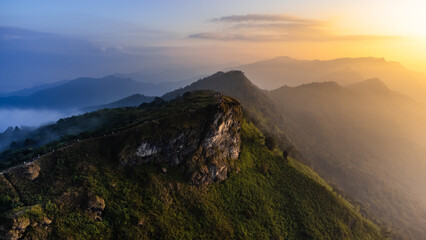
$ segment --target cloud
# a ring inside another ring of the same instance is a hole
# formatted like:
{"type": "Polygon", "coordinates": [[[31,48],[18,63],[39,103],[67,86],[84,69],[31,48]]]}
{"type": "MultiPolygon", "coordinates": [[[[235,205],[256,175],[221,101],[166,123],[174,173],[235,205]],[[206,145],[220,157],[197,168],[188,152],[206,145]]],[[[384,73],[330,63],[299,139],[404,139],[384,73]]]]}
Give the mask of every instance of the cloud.
{"type": "Polygon", "coordinates": [[[37,126],[58,120],[60,118],[68,116],[73,114],[63,113],[51,110],[33,109],[6,109],[0,108],[0,133],[2,133],[7,127],[12,126],[26,126],[33,127],[37,126]]]}
{"type": "Polygon", "coordinates": [[[241,34],[217,32],[204,32],[190,35],[189,38],[204,39],[208,40],[227,41],[249,41],[254,42],[277,41],[283,42],[300,41],[309,41],[313,42],[330,41],[359,41],[380,40],[384,40],[394,38],[398,38],[398,36],[365,35],[305,35],[278,34],[241,34]]]}
{"type": "Polygon", "coordinates": [[[286,22],[290,23],[309,24],[320,24],[323,22],[321,21],[303,18],[298,17],[289,15],[283,15],[253,14],[249,14],[247,15],[237,15],[225,16],[220,18],[216,18],[211,20],[213,22],[227,22],[231,23],[252,22],[286,22]]]}
{"type": "Polygon", "coordinates": [[[328,41],[355,41],[382,40],[392,38],[396,38],[396,36],[366,35],[352,34],[345,35],[333,33],[336,32],[331,23],[323,20],[303,18],[295,16],[287,15],[247,14],[249,15],[234,15],[211,19],[210,22],[218,24],[221,28],[216,31],[195,33],[188,36],[189,38],[220,41],[249,41],[253,42],[270,41],[280,42],[299,41],[309,41],[313,42],[328,41]]]}
{"type": "Polygon", "coordinates": [[[199,33],[188,36],[191,38],[206,39],[224,41],[251,41],[255,42],[266,41],[296,41],[301,40],[295,36],[287,35],[283,34],[283,35],[274,34],[276,35],[271,34],[267,35],[268,34],[248,34],[240,33],[238,34],[234,33],[212,32],[207,32],[203,33],[199,33]]]}

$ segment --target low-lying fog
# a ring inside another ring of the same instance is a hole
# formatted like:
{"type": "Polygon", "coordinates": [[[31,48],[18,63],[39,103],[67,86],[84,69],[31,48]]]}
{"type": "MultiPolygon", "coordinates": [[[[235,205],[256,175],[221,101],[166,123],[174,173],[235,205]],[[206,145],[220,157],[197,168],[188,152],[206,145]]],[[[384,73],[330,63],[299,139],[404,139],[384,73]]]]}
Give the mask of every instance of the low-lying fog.
{"type": "Polygon", "coordinates": [[[0,109],[0,133],[4,132],[9,126],[22,126],[35,127],[52,122],[54,122],[61,118],[62,118],[77,114],[76,112],[60,112],[52,110],[40,109],[19,109],[15,108],[13,109],[0,109]]]}

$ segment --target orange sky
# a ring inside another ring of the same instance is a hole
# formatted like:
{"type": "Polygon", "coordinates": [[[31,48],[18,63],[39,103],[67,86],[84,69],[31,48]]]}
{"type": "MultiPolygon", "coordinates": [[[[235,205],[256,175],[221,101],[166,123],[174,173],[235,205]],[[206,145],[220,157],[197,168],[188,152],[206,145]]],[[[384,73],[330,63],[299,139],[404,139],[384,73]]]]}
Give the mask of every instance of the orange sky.
{"type": "Polygon", "coordinates": [[[159,1],[129,1],[128,5],[120,2],[96,0],[90,1],[33,1],[29,0],[0,2],[0,13],[2,25],[20,27],[37,31],[61,34],[90,40],[111,47],[133,46],[175,48],[169,50],[173,55],[186,57],[186,61],[210,63],[219,63],[236,62],[243,63],[281,56],[287,56],[303,59],[328,59],[344,57],[383,57],[388,60],[400,62],[408,68],[426,73],[426,0],[329,0],[325,1],[311,0],[288,1],[276,0],[225,0],[207,1],[191,0],[175,1],[169,0],[159,1]]]}
{"type": "Polygon", "coordinates": [[[321,7],[318,3],[312,10],[300,10],[289,13],[246,14],[221,16],[209,20],[204,24],[205,30],[191,34],[190,38],[196,39],[198,44],[210,44],[212,56],[227,58],[231,61],[247,62],[280,56],[288,56],[301,59],[330,59],[344,57],[377,57],[399,62],[410,69],[426,73],[426,1],[413,0],[401,1],[392,0],[384,1],[361,1],[355,3],[343,2],[333,7],[329,3],[321,7]]]}

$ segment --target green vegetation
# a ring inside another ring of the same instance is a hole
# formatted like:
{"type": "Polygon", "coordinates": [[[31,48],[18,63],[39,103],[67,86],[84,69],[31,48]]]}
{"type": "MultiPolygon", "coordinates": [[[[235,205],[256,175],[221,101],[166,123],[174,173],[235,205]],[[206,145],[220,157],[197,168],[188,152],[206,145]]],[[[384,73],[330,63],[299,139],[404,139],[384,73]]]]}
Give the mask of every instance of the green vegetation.
{"type": "MultiPolygon", "coordinates": [[[[194,127],[206,120],[215,101],[209,92],[190,93],[179,100],[166,103],[153,102],[137,108],[129,108],[129,112],[139,113],[137,119],[129,120],[130,124],[118,134],[100,135],[90,137],[43,156],[39,161],[41,169],[38,177],[32,181],[26,179],[22,169],[17,169],[0,176],[0,194],[2,198],[0,216],[22,211],[34,222],[47,218],[53,221],[45,228],[29,225],[26,233],[28,237],[43,239],[334,239],[383,239],[379,228],[364,218],[347,202],[338,195],[313,171],[293,158],[284,159],[278,149],[268,150],[263,134],[251,123],[243,121],[241,132],[242,143],[240,157],[233,162],[234,167],[227,180],[206,186],[190,186],[181,169],[153,163],[129,167],[120,166],[117,156],[120,148],[134,141],[135,137],[143,132],[145,122],[157,120],[160,127],[148,133],[164,136],[180,127],[194,127]],[[90,196],[97,196],[105,201],[105,207],[102,211],[101,220],[95,220],[90,209],[90,196]]],[[[125,113],[124,109],[116,113],[125,113]]],[[[106,129],[100,129],[100,134],[106,129]]]]}
{"type": "MultiPolygon", "coordinates": [[[[6,169],[25,161],[29,162],[35,159],[39,156],[59,149],[84,139],[95,137],[99,137],[112,134],[142,123],[167,116],[171,123],[180,121],[170,120],[182,113],[186,114],[190,109],[194,110],[208,105],[213,103],[215,99],[211,97],[212,91],[198,91],[197,95],[177,98],[175,101],[165,102],[161,98],[157,98],[151,103],[144,103],[138,107],[130,107],[110,109],[105,109],[68,118],[61,119],[54,124],[42,127],[26,134],[31,137],[21,141],[12,143],[13,147],[6,151],[0,153],[0,170],[6,169]]],[[[196,118],[190,120],[196,122],[206,115],[196,114],[196,118]]],[[[186,120],[184,124],[189,123],[186,120]]]]}
{"type": "Polygon", "coordinates": [[[277,144],[274,138],[270,136],[266,136],[268,137],[265,137],[265,144],[269,151],[270,150],[272,151],[275,147],[276,149],[277,144]]]}

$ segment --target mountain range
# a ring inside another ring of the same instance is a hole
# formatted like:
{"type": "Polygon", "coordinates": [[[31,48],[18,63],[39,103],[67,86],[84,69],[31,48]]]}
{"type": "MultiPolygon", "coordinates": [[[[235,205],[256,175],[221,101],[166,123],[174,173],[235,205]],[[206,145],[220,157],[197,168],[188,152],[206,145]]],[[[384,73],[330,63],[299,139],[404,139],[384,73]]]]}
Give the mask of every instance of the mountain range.
{"type": "MultiPolygon", "coordinates": [[[[217,72],[185,87],[168,93],[148,104],[138,100],[142,96],[136,95],[110,105],[104,105],[100,108],[142,105],[136,108],[154,111],[170,104],[176,104],[187,99],[192,99],[191,105],[186,108],[191,114],[198,106],[204,104],[199,94],[191,93],[198,90],[211,90],[233,97],[241,103],[244,120],[256,126],[249,131],[260,131],[263,139],[272,138],[277,142],[277,151],[288,153],[292,159],[297,159],[298,170],[309,171],[309,175],[328,189],[332,189],[349,200],[352,209],[357,209],[358,214],[371,219],[382,228],[382,233],[386,235],[391,231],[393,239],[420,239],[425,235],[426,217],[426,189],[424,188],[426,164],[424,160],[426,132],[426,109],[425,105],[389,88],[385,82],[377,78],[355,82],[347,81],[344,86],[332,81],[308,83],[297,86],[282,86],[274,90],[262,90],[254,84],[241,71],[217,72]],[[319,176],[307,167],[303,163],[315,170],[319,176]]],[[[1,156],[4,168],[9,167],[38,154],[42,155],[52,147],[78,144],[78,140],[109,135],[140,124],[140,113],[132,108],[103,109],[48,126],[48,130],[33,132],[17,140],[13,150],[5,151],[1,156]],[[46,136],[50,130],[56,131],[55,140],[51,145],[46,145],[33,136],[46,136]],[[71,134],[62,129],[80,129],[71,134]],[[94,124],[89,126],[83,125],[91,122],[94,124]],[[34,147],[39,150],[27,150],[34,147]]],[[[150,120],[166,115],[167,111],[155,115],[150,120]]],[[[151,143],[144,147],[156,152],[151,143]]],[[[344,235],[338,237],[334,235],[330,239],[345,239],[344,235]]],[[[270,167],[259,164],[261,169],[270,167]]],[[[123,139],[132,136],[122,135],[123,139]]],[[[307,234],[308,238],[317,235],[307,234]]]]}
{"type": "Polygon", "coordinates": [[[425,200],[426,192],[424,187],[426,166],[424,158],[426,154],[426,129],[424,124],[426,120],[426,106],[398,93],[391,91],[378,79],[372,79],[344,88],[335,83],[318,83],[308,84],[297,87],[283,87],[269,92],[270,96],[285,115],[295,146],[309,161],[310,166],[357,202],[367,207],[368,211],[381,219],[385,219],[390,222],[392,228],[405,229],[401,233],[403,238],[418,239],[424,234],[423,230],[426,225],[426,204],[425,200]]]}
{"type": "Polygon", "coordinates": [[[77,109],[84,107],[99,105],[115,101],[133,94],[148,93],[160,94],[167,91],[174,89],[185,82],[171,83],[148,83],[138,82],[128,78],[123,78],[115,76],[109,76],[101,78],[80,78],[55,86],[38,91],[26,96],[12,96],[0,98],[0,108],[40,108],[60,110],[77,109]]]}
{"type": "Polygon", "coordinates": [[[117,101],[112,102],[112,103],[101,105],[87,107],[80,109],[83,112],[88,112],[95,111],[101,109],[110,108],[129,107],[133,107],[138,106],[143,103],[146,102],[150,102],[154,100],[154,97],[149,97],[139,94],[134,94],[132,95],[124,98],[117,101]]]}
{"type": "Polygon", "coordinates": [[[169,51],[178,49],[168,47],[126,46],[106,43],[83,38],[37,31],[14,27],[0,26],[0,78],[4,81],[0,81],[0,96],[11,96],[12,93],[22,89],[54,84],[61,80],[69,80],[84,76],[99,78],[103,76],[112,75],[122,78],[131,78],[137,81],[149,83],[169,83],[173,86],[160,93],[152,92],[141,92],[146,95],[159,95],[181,86],[173,85],[173,82],[197,80],[193,77],[204,76],[225,66],[231,66],[231,64],[223,63],[218,64],[201,62],[187,62],[182,54],[174,57],[169,51]]]}
{"type": "Polygon", "coordinates": [[[107,109],[87,114],[79,121],[73,121],[77,125],[107,112],[110,119],[107,126],[101,125],[90,131],[49,144],[40,149],[37,157],[0,173],[0,233],[2,238],[56,239],[60,238],[83,239],[164,239],[168,238],[261,239],[287,238],[292,239],[386,239],[379,227],[364,217],[348,202],[338,194],[322,179],[306,166],[291,157],[283,156],[280,149],[266,145],[265,137],[253,124],[244,118],[241,105],[236,99],[210,91],[189,92],[171,101],[158,100],[131,108],[107,109]]]}
{"type": "Polygon", "coordinates": [[[343,87],[334,82],[312,83],[294,87],[285,86],[271,91],[261,90],[249,81],[241,71],[222,72],[165,95],[165,99],[198,89],[210,89],[228,94],[240,100],[247,111],[247,117],[257,124],[266,134],[273,136],[279,141],[281,149],[296,149],[293,154],[317,171],[327,180],[369,213],[391,229],[399,229],[398,236],[403,239],[419,239],[425,234],[423,229],[426,224],[426,192],[423,184],[426,180],[423,174],[426,170],[425,155],[426,123],[426,106],[390,89],[379,79],[371,79],[343,87]]]}
{"type": "Polygon", "coordinates": [[[266,60],[240,66],[234,68],[244,71],[247,76],[258,86],[263,89],[272,90],[286,85],[293,86],[314,82],[319,82],[332,81],[338,83],[343,86],[353,84],[367,79],[378,78],[386,84],[392,90],[397,91],[418,101],[426,103],[426,77],[424,74],[409,70],[399,63],[388,61],[382,58],[342,58],[330,60],[299,60],[288,57],[279,57],[274,59],[266,60]]]}

